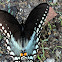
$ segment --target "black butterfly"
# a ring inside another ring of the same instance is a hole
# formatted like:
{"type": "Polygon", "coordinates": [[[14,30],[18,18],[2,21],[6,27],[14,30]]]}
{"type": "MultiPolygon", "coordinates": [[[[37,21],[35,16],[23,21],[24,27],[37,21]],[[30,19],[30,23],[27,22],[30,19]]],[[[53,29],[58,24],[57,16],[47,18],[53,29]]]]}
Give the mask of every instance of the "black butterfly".
{"type": "Polygon", "coordinates": [[[15,56],[26,56],[30,58],[28,59],[33,59],[32,55],[35,55],[37,53],[37,49],[39,48],[38,42],[39,44],[40,36],[40,32],[42,29],[42,25],[44,25],[45,19],[48,13],[49,9],[49,5],[46,3],[42,3],[40,4],[33,9],[29,15],[24,25],[23,21],[20,25],[17,20],[16,18],[15,20],[15,17],[5,11],[0,10],[0,31],[3,32],[4,36],[5,35],[4,39],[6,42],[6,46],[10,55],[15,56]]]}

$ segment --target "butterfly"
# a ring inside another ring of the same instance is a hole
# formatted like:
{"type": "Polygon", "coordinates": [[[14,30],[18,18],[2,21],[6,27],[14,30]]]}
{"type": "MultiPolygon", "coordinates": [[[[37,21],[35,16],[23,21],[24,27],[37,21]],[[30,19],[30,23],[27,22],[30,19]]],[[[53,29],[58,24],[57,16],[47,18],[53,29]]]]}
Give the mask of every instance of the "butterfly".
{"type": "Polygon", "coordinates": [[[10,56],[16,57],[18,58],[15,59],[14,57],[14,61],[20,59],[18,57],[25,56],[29,57],[28,58],[28,59],[32,59],[33,61],[33,56],[37,54],[37,49],[39,49],[39,45],[38,45],[40,41],[40,38],[41,34],[40,33],[43,27],[42,27],[44,24],[46,18],[49,11],[49,5],[46,3],[41,3],[35,7],[30,13],[26,21],[25,22],[24,24],[22,20],[22,22],[20,25],[17,20],[14,16],[7,12],[2,10],[0,10],[0,31],[3,33],[5,42],[6,42],[5,46],[7,47],[8,53],[10,56]]]}

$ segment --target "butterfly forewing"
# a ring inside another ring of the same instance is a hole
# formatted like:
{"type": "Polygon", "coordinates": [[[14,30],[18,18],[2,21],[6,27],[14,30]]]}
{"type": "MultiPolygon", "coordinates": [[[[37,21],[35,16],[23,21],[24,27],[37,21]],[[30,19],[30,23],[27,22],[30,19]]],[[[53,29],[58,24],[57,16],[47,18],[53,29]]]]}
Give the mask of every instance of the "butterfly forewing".
{"type": "Polygon", "coordinates": [[[7,30],[9,33],[11,30],[11,34],[13,34],[13,36],[14,36],[17,41],[19,37],[20,39],[21,32],[21,28],[19,24],[15,18],[16,17],[14,17],[10,14],[5,11],[1,11],[0,9],[0,22],[6,31],[7,30]]]}
{"type": "MultiPolygon", "coordinates": [[[[38,27],[39,24],[42,18],[43,14],[44,14],[46,9],[48,5],[49,4],[44,3],[42,4],[40,4],[33,9],[30,13],[26,21],[25,26],[25,33],[27,38],[31,38],[29,37],[33,34],[34,28],[34,27],[38,27]]],[[[44,16],[44,20],[46,17],[47,16],[44,16]]],[[[42,22],[44,22],[43,20],[42,22]]],[[[46,12],[46,14],[47,14],[47,13],[46,12]]]]}

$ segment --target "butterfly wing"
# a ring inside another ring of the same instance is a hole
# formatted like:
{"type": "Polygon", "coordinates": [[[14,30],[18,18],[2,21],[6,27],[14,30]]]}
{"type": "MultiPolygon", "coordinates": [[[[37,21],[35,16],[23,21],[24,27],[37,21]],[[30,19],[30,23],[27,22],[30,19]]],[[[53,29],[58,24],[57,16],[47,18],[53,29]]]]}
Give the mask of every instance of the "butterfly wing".
{"type": "Polygon", "coordinates": [[[18,43],[16,42],[20,39],[21,35],[21,25],[19,25],[19,24],[15,18],[15,17],[5,11],[0,10],[0,31],[2,31],[5,36],[5,41],[7,42],[7,48],[10,48],[11,47],[12,50],[15,51],[16,54],[18,54],[18,50],[20,54],[20,48],[18,43]],[[9,43],[10,45],[9,47],[8,45],[9,43]]]}
{"type": "Polygon", "coordinates": [[[40,31],[42,30],[42,26],[45,21],[45,19],[48,13],[49,9],[49,5],[46,3],[42,3],[44,4],[40,4],[33,9],[29,15],[26,21],[25,26],[25,32],[26,38],[30,39],[28,44],[25,49],[26,49],[26,50],[29,56],[31,54],[36,54],[36,50],[34,50],[38,48],[38,44],[40,37],[40,31]],[[36,44],[37,44],[37,45],[36,46],[36,44]]]}

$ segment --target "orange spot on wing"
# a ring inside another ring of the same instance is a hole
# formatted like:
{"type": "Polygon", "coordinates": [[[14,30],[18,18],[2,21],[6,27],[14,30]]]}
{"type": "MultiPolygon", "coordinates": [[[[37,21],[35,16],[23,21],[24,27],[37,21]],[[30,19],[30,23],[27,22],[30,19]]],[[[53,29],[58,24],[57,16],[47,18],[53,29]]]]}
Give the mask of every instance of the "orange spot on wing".
{"type": "Polygon", "coordinates": [[[27,56],[27,53],[24,53],[24,56],[27,56]]]}
{"type": "Polygon", "coordinates": [[[23,56],[23,53],[20,53],[20,56],[23,56]]]}

